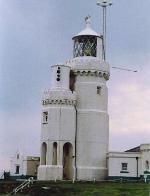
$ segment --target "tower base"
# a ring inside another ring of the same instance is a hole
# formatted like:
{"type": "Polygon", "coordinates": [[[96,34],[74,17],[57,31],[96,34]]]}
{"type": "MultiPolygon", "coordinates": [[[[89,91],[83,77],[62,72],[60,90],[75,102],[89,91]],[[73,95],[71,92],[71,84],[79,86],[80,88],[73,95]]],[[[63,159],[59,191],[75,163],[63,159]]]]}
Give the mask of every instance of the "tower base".
{"type": "Polygon", "coordinates": [[[38,169],[38,180],[62,180],[63,178],[63,167],[60,165],[55,166],[53,165],[40,165],[38,169]]]}
{"type": "Polygon", "coordinates": [[[77,169],[77,179],[80,180],[90,181],[97,180],[95,181],[104,180],[107,178],[108,174],[108,169],[103,167],[85,167],[79,166],[77,169]]]}
{"type": "MultiPolygon", "coordinates": [[[[74,175],[73,175],[72,179],[75,179],[76,174],[77,176],[77,180],[90,181],[96,180],[94,181],[105,180],[107,178],[108,174],[108,169],[103,167],[83,167],[79,166],[75,171],[75,167],[73,170],[74,175]]],[[[63,180],[63,166],[61,165],[53,166],[55,165],[40,165],[38,169],[38,180],[44,181],[51,180],[63,180]]]]}

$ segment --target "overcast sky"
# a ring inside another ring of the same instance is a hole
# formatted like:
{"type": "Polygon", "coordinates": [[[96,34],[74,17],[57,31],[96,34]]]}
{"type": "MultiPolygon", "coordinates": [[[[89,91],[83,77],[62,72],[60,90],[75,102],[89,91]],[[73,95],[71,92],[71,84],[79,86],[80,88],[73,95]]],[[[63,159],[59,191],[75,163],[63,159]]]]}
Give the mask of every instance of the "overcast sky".
{"type": "MultiPolygon", "coordinates": [[[[39,155],[40,149],[40,138],[41,98],[43,90],[49,88],[50,80],[50,65],[57,63],[63,63],[68,59],[72,58],[72,37],[85,27],[84,18],[89,14],[92,18],[92,28],[98,32],[101,32],[100,8],[96,6],[96,0],[5,0],[0,0],[0,169],[9,169],[10,158],[18,149],[23,153],[27,155],[39,155]]],[[[111,69],[111,77],[108,83],[109,91],[110,138],[110,151],[115,150],[125,150],[144,143],[150,143],[150,36],[150,15],[149,17],[150,0],[143,1],[139,0],[114,0],[113,6],[109,8],[108,12],[107,45],[107,59],[111,66],[118,66],[123,68],[138,69],[137,73],[122,71],[111,69]]]]}

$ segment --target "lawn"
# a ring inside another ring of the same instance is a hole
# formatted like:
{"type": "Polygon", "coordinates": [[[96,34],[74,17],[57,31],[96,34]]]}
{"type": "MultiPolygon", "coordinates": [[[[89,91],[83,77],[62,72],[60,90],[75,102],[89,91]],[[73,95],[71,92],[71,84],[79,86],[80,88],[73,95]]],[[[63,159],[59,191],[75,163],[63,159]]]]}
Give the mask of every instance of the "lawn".
{"type": "Polygon", "coordinates": [[[28,192],[29,195],[34,196],[150,196],[150,184],[138,183],[121,183],[99,182],[92,183],[90,182],[77,182],[73,183],[65,182],[59,182],[53,183],[49,182],[45,183],[40,183],[38,182],[33,185],[32,189],[28,192]]]}
{"type": "MultiPolygon", "coordinates": [[[[24,189],[21,193],[16,194],[16,196],[68,196],[150,196],[150,184],[142,182],[141,183],[137,182],[131,182],[133,183],[125,182],[77,182],[73,183],[69,181],[56,181],[58,182],[51,181],[43,182],[37,181],[30,187],[28,187],[24,189]]],[[[11,191],[21,183],[17,182],[9,182],[5,181],[7,182],[1,182],[0,185],[0,195],[4,195],[2,194],[7,193],[13,192],[11,191]]]]}

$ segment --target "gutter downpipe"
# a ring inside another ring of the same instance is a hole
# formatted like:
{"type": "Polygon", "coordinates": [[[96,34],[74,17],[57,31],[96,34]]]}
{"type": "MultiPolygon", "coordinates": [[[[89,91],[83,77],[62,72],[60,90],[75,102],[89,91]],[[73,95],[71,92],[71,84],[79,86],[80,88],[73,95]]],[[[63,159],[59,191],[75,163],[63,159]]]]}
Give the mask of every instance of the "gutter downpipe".
{"type": "Polygon", "coordinates": [[[137,165],[137,180],[138,178],[138,157],[136,157],[137,165]]]}
{"type": "Polygon", "coordinates": [[[76,125],[75,130],[75,180],[77,180],[77,109],[75,104],[74,109],[75,107],[76,117],[76,124],[75,127],[76,125]]]}

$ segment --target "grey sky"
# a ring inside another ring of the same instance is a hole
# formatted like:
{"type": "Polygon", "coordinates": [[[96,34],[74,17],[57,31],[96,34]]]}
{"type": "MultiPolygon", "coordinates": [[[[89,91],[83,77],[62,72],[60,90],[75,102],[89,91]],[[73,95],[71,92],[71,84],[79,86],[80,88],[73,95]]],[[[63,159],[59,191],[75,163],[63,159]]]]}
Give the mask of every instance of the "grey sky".
{"type": "MultiPolygon", "coordinates": [[[[29,154],[39,154],[41,96],[44,89],[49,87],[50,81],[50,73],[49,66],[53,64],[63,62],[72,57],[72,36],[84,28],[84,17],[90,14],[92,17],[92,26],[96,31],[100,32],[100,8],[96,6],[96,0],[78,0],[74,1],[70,0],[43,0],[0,0],[0,96],[0,169],[4,168],[4,164],[8,169],[9,157],[15,153],[18,148],[24,153],[29,154]]],[[[109,88],[110,137],[110,149],[122,150],[132,147],[141,143],[150,142],[150,128],[148,116],[150,116],[149,108],[150,96],[150,92],[149,88],[150,84],[150,20],[149,14],[150,0],[143,1],[139,0],[114,0],[114,5],[108,10],[107,52],[110,65],[138,69],[138,73],[123,72],[111,69],[111,77],[108,84],[109,88]]]]}

